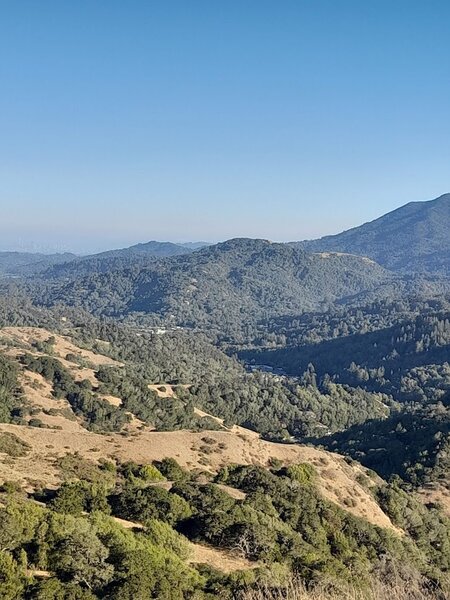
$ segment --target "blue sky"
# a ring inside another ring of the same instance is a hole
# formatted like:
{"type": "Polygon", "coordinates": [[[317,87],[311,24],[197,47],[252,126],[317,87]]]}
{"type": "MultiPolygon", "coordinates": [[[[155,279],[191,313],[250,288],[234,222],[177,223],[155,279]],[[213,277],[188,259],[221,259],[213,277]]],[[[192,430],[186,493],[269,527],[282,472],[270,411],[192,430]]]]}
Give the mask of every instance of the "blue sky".
{"type": "Polygon", "coordinates": [[[341,1],[192,0],[188,1],[114,0],[0,0],[0,248],[68,249],[90,251],[150,240],[218,240],[239,236],[287,240],[316,237],[360,224],[410,201],[430,199],[450,190],[450,2],[437,0],[341,1]]]}

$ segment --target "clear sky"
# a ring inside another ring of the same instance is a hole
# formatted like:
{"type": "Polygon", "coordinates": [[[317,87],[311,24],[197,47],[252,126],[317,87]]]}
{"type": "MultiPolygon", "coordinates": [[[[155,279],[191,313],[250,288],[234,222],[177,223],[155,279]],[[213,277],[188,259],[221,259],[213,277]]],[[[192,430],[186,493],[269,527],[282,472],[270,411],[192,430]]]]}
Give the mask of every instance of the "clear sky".
{"type": "Polygon", "coordinates": [[[450,190],[450,2],[446,0],[271,0],[163,0],[0,0],[0,249],[34,248],[91,251],[151,240],[218,240],[239,236],[287,240],[316,237],[362,223],[410,201],[431,199],[450,190]]]}

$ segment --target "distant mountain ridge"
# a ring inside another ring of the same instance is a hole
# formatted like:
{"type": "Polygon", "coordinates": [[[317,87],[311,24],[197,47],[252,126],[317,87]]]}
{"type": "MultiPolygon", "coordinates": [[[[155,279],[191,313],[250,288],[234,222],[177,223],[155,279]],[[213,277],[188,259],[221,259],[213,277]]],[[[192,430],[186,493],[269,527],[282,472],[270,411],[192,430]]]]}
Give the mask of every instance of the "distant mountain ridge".
{"type": "Polygon", "coordinates": [[[26,252],[0,252],[0,275],[12,276],[21,275],[28,275],[34,273],[39,273],[44,271],[54,265],[71,261],[75,259],[77,255],[70,253],[56,253],[50,254],[26,252]]]}
{"type": "MultiPolygon", "coordinates": [[[[290,242],[288,246],[300,247],[311,253],[330,252],[356,255],[369,258],[390,270],[404,274],[450,275],[450,194],[445,194],[434,200],[409,203],[372,221],[340,233],[313,240],[290,242]]],[[[178,243],[153,240],[124,248],[110,250],[85,256],[76,256],[70,253],[49,255],[43,254],[4,252],[0,254],[0,274],[18,276],[39,274],[50,268],[49,275],[59,277],[75,277],[115,270],[159,259],[186,255],[214,245],[204,242],[194,242],[178,243]]]]}
{"type": "Polygon", "coordinates": [[[203,247],[208,244],[201,242],[183,243],[163,242],[153,240],[145,243],[139,243],[126,248],[110,250],[85,257],[83,260],[94,258],[98,259],[103,258],[131,256],[140,256],[165,257],[174,256],[188,253],[194,251],[203,247]]]}
{"type": "Polygon", "coordinates": [[[62,277],[80,276],[96,272],[104,272],[125,267],[136,261],[141,262],[191,253],[209,244],[205,242],[195,242],[181,243],[153,241],[141,243],[125,248],[108,250],[103,252],[82,256],[69,253],[49,255],[28,253],[0,252],[0,274],[18,276],[39,275],[48,270],[51,275],[62,277]]]}
{"type": "Polygon", "coordinates": [[[411,202],[373,221],[335,235],[328,236],[315,240],[293,243],[311,252],[321,252],[326,251],[350,253],[369,257],[388,269],[404,273],[429,273],[450,275],[450,194],[445,194],[433,200],[422,202],[411,202]]]}

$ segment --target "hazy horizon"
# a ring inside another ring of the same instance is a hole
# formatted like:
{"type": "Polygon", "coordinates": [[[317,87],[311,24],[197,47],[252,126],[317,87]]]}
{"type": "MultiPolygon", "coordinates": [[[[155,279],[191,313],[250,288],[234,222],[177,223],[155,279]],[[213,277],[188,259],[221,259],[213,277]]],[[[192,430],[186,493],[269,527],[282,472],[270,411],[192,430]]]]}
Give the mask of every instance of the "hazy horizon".
{"type": "MultiPolygon", "coordinates": [[[[216,244],[234,238],[242,238],[265,239],[275,242],[283,243],[288,242],[309,240],[340,233],[346,230],[367,223],[365,221],[340,230],[335,230],[315,236],[299,238],[280,239],[276,239],[270,236],[232,235],[219,239],[207,239],[207,236],[194,239],[164,239],[153,237],[149,237],[140,239],[126,238],[122,241],[112,239],[108,245],[105,241],[103,245],[92,245],[92,241],[87,238],[84,244],[80,240],[72,246],[63,243],[52,245],[47,240],[42,243],[31,240],[26,241],[20,239],[11,245],[5,244],[4,237],[0,243],[0,252],[10,251],[15,252],[25,252],[49,254],[54,253],[72,253],[82,255],[98,253],[109,250],[120,249],[139,244],[144,244],[152,241],[163,242],[169,242],[181,245],[195,243],[216,244]]],[[[413,202],[428,202],[437,198],[431,198],[426,200],[410,201],[413,202]]],[[[393,207],[391,212],[401,207],[393,207]]],[[[384,215],[380,214],[375,217],[376,219],[384,215]]],[[[438,196],[447,195],[447,192],[438,196]]]]}
{"type": "Polygon", "coordinates": [[[285,241],[316,238],[360,225],[407,203],[435,198],[450,189],[450,121],[448,113],[450,39],[447,34],[450,4],[439,1],[431,8],[417,1],[362,3],[355,0],[275,3],[230,3],[220,6],[201,1],[190,5],[179,1],[80,4],[67,1],[26,1],[2,7],[0,23],[0,72],[3,88],[0,97],[0,160],[1,250],[71,251],[89,253],[153,240],[214,242],[235,237],[251,237],[285,241]]]}

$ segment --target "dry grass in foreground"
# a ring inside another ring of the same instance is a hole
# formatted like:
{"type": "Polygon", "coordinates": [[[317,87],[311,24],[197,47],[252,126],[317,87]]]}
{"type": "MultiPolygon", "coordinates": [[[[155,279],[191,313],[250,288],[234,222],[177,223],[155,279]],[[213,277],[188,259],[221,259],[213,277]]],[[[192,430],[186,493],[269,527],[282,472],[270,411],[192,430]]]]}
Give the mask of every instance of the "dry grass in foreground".
{"type": "Polygon", "coordinates": [[[330,586],[319,586],[312,590],[307,590],[301,581],[293,581],[281,589],[274,590],[269,588],[261,588],[257,590],[247,590],[238,600],[445,600],[449,598],[448,593],[424,589],[419,580],[386,584],[376,581],[363,591],[352,587],[346,587],[330,590],[330,586]]]}

